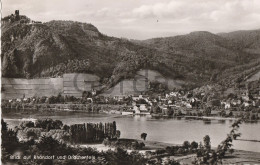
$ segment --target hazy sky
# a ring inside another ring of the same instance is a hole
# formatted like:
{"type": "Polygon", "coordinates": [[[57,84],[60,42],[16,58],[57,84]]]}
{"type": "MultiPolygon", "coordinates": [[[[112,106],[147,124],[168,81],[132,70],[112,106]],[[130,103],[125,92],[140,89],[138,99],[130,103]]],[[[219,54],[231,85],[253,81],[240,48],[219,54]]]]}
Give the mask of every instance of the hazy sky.
{"type": "Polygon", "coordinates": [[[188,33],[192,31],[200,31],[204,30],[214,32],[227,32],[236,30],[259,29],[260,27],[260,0],[2,0],[2,15],[5,16],[15,12],[14,10],[19,9],[21,15],[26,15],[32,19],[38,21],[63,20],[70,20],[91,23],[97,27],[99,31],[110,36],[123,37],[135,39],[144,39],[156,37],[169,36],[180,34],[188,33]]]}

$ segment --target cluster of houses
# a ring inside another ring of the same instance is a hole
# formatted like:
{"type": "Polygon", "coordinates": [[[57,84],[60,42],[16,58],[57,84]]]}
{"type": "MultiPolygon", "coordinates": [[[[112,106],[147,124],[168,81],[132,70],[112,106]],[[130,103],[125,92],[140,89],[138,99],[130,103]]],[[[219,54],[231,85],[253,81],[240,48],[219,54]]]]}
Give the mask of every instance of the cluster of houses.
{"type": "Polygon", "coordinates": [[[214,107],[214,109],[230,111],[239,109],[242,110],[248,108],[253,108],[260,109],[260,91],[258,94],[250,95],[248,91],[240,94],[233,98],[228,98],[220,100],[221,99],[214,99],[210,100],[204,99],[205,94],[204,92],[198,93],[194,96],[191,92],[178,91],[180,92],[173,92],[167,93],[163,95],[159,95],[155,98],[152,98],[147,95],[121,96],[114,96],[114,100],[121,102],[123,101],[125,97],[130,97],[131,105],[126,108],[122,111],[122,115],[138,114],[142,115],[150,114],[155,106],[160,108],[161,113],[165,113],[170,107],[174,112],[179,109],[186,111],[185,113],[192,110],[196,110],[198,111],[206,107],[214,107]]]}
{"type": "Polygon", "coordinates": [[[245,90],[241,90],[239,95],[240,97],[226,99],[221,101],[221,104],[224,109],[230,109],[238,107],[242,107],[244,108],[249,107],[253,107],[260,108],[259,102],[260,100],[260,91],[258,91],[258,94],[250,94],[250,93],[246,88],[245,90]]]}
{"type": "MultiPolygon", "coordinates": [[[[75,101],[82,104],[86,104],[88,103],[102,105],[100,104],[111,105],[119,105],[121,108],[108,109],[107,111],[115,111],[114,113],[125,115],[147,115],[159,113],[166,115],[171,113],[168,112],[172,110],[174,114],[181,110],[183,115],[188,113],[186,112],[198,112],[208,107],[215,107],[212,109],[221,110],[226,110],[226,112],[235,110],[256,109],[260,110],[260,92],[252,94],[249,90],[242,90],[239,92],[223,99],[210,99],[209,93],[201,92],[195,92],[191,91],[187,92],[181,91],[172,91],[172,92],[154,95],[146,95],[142,94],[138,95],[129,95],[107,96],[97,95],[96,90],[92,90],[87,96],[87,102],[82,102],[83,98],[77,98],[75,101]]],[[[10,102],[28,102],[35,101],[35,98],[24,98],[22,99],[14,99],[8,101],[10,102]]]]}
{"type": "MultiPolygon", "coordinates": [[[[113,100],[119,104],[125,104],[125,108],[121,112],[122,115],[150,115],[152,110],[155,106],[160,109],[160,112],[163,112],[168,111],[169,108],[173,109],[179,107],[192,108],[199,105],[200,101],[198,98],[187,98],[187,94],[183,92],[172,92],[163,95],[159,95],[155,97],[151,97],[147,95],[138,95],[122,96],[124,95],[116,96],[112,97],[113,100]]],[[[107,104],[108,102],[109,104],[109,99],[112,99],[110,98],[105,98],[107,104]]]]}

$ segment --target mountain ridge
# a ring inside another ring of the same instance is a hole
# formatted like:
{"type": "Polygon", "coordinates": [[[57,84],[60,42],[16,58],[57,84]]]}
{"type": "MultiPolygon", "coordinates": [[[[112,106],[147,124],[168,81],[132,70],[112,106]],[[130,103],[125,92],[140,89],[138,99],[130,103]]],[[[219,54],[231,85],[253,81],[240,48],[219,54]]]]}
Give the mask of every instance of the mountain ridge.
{"type": "MultiPolygon", "coordinates": [[[[124,79],[132,78],[139,69],[148,69],[155,70],[167,77],[184,81],[192,85],[199,86],[209,83],[213,81],[212,77],[222,77],[221,73],[231,68],[248,64],[248,66],[259,59],[260,55],[260,51],[258,52],[259,35],[257,30],[255,39],[247,40],[248,44],[243,43],[234,37],[240,34],[233,35],[223,34],[214,34],[206,31],[192,32],[186,35],[181,35],[172,37],[158,38],[139,41],[132,41],[104,35],[97,28],[91,24],[71,21],[52,21],[44,23],[29,23],[25,21],[18,20],[11,22],[1,19],[5,22],[2,29],[2,77],[9,77],[31,78],[44,77],[58,77],[65,73],[71,73],[75,72],[82,73],[93,73],[101,77],[101,83],[109,88],[124,79]]],[[[233,73],[225,72],[226,76],[233,73]]],[[[249,37],[254,33],[250,32],[249,37]]],[[[244,32],[242,36],[247,36],[244,32]]]]}

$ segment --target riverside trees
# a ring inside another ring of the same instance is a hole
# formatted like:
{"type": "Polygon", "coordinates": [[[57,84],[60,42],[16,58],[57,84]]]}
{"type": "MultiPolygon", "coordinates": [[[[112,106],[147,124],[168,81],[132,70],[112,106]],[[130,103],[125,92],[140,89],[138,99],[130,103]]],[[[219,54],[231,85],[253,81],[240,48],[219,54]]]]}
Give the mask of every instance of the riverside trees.
{"type": "Polygon", "coordinates": [[[227,136],[218,146],[216,152],[215,150],[211,150],[210,139],[211,138],[207,135],[203,138],[204,142],[204,146],[200,145],[199,150],[197,153],[197,157],[193,163],[193,164],[200,165],[206,164],[209,165],[213,165],[222,164],[222,160],[225,156],[225,154],[229,151],[231,154],[234,150],[230,147],[232,147],[232,141],[238,139],[236,138],[241,136],[241,133],[237,133],[237,131],[240,126],[240,125],[244,120],[245,119],[240,119],[238,120],[232,124],[232,128],[230,132],[227,136]]]}
{"type": "Polygon", "coordinates": [[[69,131],[71,135],[71,142],[74,143],[98,142],[100,142],[104,140],[105,138],[114,139],[116,139],[120,134],[117,129],[116,131],[116,123],[115,121],[112,123],[107,123],[103,124],[101,123],[93,124],[95,123],[79,124],[75,124],[70,126],[70,130],[69,131]]]}
{"type": "Polygon", "coordinates": [[[25,121],[20,124],[17,128],[17,137],[21,140],[23,141],[27,141],[31,139],[38,140],[42,137],[41,136],[51,137],[57,140],[75,144],[81,143],[85,143],[102,142],[105,138],[112,139],[116,139],[120,137],[120,132],[121,131],[117,130],[116,123],[115,121],[111,123],[93,123],[75,124],[70,126],[66,125],[62,125],[64,124],[59,120],[45,119],[41,120],[38,120],[34,123],[30,121],[25,121]]]}
{"type": "MultiPolygon", "coordinates": [[[[1,121],[2,127],[2,158],[1,156],[2,163],[19,164],[27,165],[36,164],[42,164],[69,165],[73,164],[82,165],[105,164],[122,165],[120,164],[131,165],[133,164],[138,165],[142,165],[147,163],[147,159],[137,152],[133,152],[129,155],[126,150],[119,148],[114,151],[110,150],[106,152],[99,152],[92,148],[72,147],[50,136],[49,137],[45,136],[41,137],[38,141],[31,140],[26,142],[19,142],[16,136],[16,131],[8,129],[7,124],[3,120],[1,121]],[[53,159],[33,159],[33,157],[30,159],[10,159],[10,156],[16,152],[14,151],[19,151],[19,158],[27,157],[35,155],[46,157],[49,155],[53,156],[53,159]],[[92,159],[68,159],[68,157],[86,157],[86,155],[92,159]],[[63,159],[57,159],[62,155],[66,157],[63,159]]],[[[110,125],[115,126],[116,123],[110,125]]]]}

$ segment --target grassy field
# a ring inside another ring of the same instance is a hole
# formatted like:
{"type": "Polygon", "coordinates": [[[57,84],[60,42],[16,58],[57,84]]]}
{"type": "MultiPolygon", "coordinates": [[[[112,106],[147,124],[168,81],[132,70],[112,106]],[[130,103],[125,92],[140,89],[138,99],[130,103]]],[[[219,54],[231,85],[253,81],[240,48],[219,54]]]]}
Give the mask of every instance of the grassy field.
{"type": "Polygon", "coordinates": [[[71,73],[69,74],[65,74],[64,73],[63,78],[50,78],[30,79],[8,78],[2,78],[2,98],[6,99],[21,98],[22,98],[24,94],[26,98],[35,96],[39,97],[44,96],[48,96],[57,95],[61,93],[65,95],[73,95],[77,97],[81,97],[83,91],[91,91],[92,88],[98,88],[99,86],[99,77],[93,74],[83,74],[71,73]]]}
{"type": "Polygon", "coordinates": [[[2,92],[2,98],[6,99],[21,98],[24,96],[27,98],[28,97],[39,96],[39,97],[43,96],[47,96],[56,95],[61,92],[63,91],[63,79],[61,78],[56,78],[36,79],[26,79],[6,78],[2,78],[2,89],[1,94],[2,92]]]}
{"type": "MultiPolygon", "coordinates": [[[[235,150],[233,154],[227,154],[225,158],[223,160],[223,165],[259,165],[260,163],[260,152],[252,152],[239,150],[235,150]]],[[[182,158],[181,161],[184,164],[192,164],[194,157],[189,157],[187,156],[186,158],[182,158]]]]}

